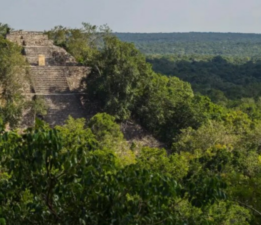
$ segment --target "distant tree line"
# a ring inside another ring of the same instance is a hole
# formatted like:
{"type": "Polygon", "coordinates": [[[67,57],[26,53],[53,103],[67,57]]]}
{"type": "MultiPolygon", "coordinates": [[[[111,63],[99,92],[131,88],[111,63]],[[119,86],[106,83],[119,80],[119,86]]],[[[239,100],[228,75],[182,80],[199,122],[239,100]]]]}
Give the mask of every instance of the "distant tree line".
{"type": "Polygon", "coordinates": [[[150,55],[154,54],[161,55],[172,54],[181,56],[194,54],[201,55],[209,55],[216,56],[216,55],[249,57],[257,56],[259,57],[261,53],[261,34],[253,34],[231,33],[205,33],[192,32],[188,33],[114,33],[122,41],[134,43],[135,45],[142,53],[150,55]]]}

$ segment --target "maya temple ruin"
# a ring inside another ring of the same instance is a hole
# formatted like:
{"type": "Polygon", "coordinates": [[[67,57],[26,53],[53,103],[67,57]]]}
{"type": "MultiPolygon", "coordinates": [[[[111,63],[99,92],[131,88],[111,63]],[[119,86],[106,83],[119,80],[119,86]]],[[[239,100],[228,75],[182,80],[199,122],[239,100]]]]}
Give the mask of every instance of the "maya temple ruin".
{"type": "MultiPolygon", "coordinates": [[[[27,99],[32,99],[40,96],[45,102],[47,109],[47,114],[42,118],[52,126],[57,125],[61,125],[68,117],[70,115],[75,118],[79,118],[84,117],[83,96],[84,86],[82,81],[90,71],[90,68],[78,65],[75,59],[62,48],[55,46],[52,40],[49,40],[47,35],[40,32],[12,31],[7,35],[7,39],[23,47],[23,54],[29,64],[29,78],[23,91],[27,99]]],[[[26,116],[26,112],[25,111],[23,122],[26,126],[32,125],[34,123],[34,119],[29,115],[26,116]]]]}

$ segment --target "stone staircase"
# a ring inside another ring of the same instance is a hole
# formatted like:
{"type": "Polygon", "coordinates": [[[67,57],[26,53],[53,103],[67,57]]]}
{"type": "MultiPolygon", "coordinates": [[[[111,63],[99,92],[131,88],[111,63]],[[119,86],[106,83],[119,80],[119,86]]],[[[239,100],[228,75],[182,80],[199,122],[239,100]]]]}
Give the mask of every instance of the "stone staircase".
{"type": "Polygon", "coordinates": [[[30,46],[32,47],[27,46],[29,47],[24,47],[24,52],[27,58],[28,57],[37,57],[38,59],[38,55],[42,54],[46,56],[44,57],[51,58],[52,56],[52,52],[55,51],[55,48],[51,47],[41,46],[30,46]]]}
{"type": "Polygon", "coordinates": [[[64,121],[69,117],[67,116],[71,116],[74,118],[84,118],[85,116],[82,105],[80,100],[80,96],[76,94],[67,94],[61,95],[56,94],[58,95],[47,95],[43,96],[48,106],[48,111],[47,116],[44,117],[45,121],[49,123],[51,126],[60,125],[64,123],[64,121]]]}
{"type": "MultiPolygon", "coordinates": [[[[44,99],[48,109],[47,115],[42,118],[52,126],[58,125],[62,125],[69,115],[75,118],[79,118],[86,117],[81,99],[83,93],[80,91],[84,89],[81,85],[81,79],[86,77],[88,74],[89,68],[78,66],[75,59],[63,49],[53,45],[53,43],[47,36],[40,32],[12,31],[7,37],[10,41],[15,42],[19,45],[23,46],[23,52],[30,66],[31,90],[33,91],[28,95],[35,96],[40,96],[44,99]],[[39,55],[45,55],[46,66],[38,66],[38,59],[39,55]]],[[[32,124],[32,121],[28,122],[23,122],[23,124],[32,124]]]]}
{"type": "Polygon", "coordinates": [[[70,92],[70,90],[63,70],[58,67],[44,67],[32,66],[30,70],[31,79],[35,93],[39,94],[58,93],[66,93],[70,92]]]}
{"type": "Polygon", "coordinates": [[[11,33],[7,35],[7,39],[12,42],[14,42],[21,46],[53,46],[53,42],[47,38],[49,37],[42,32],[26,31],[11,31],[11,33]]]}
{"type": "Polygon", "coordinates": [[[46,65],[51,66],[58,66],[65,65],[63,66],[70,65],[68,66],[76,65],[78,65],[77,64],[76,60],[63,49],[56,46],[24,46],[24,52],[23,52],[26,57],[27,61],[32,65],[38,65],[38,56],[40,55],[44,55],[46,59],[46,65]]]}

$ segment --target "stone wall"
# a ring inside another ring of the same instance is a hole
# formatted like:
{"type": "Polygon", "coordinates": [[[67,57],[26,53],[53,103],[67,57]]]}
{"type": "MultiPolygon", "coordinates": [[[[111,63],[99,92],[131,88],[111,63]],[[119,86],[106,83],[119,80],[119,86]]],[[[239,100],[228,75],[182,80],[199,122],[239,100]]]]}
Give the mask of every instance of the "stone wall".
{"type": "Polygon", "coordinates": [[[44,55],[46,59],[46,65],[49,66],[74,66],[78,65],[78,64],[74,58],[67,52],[62,48],[55,46],[25,46],[24,49],[24,53],[26,56],[28,62],[32,65],[37,65],[39,55],[44,55]]]}
{"type": "Polygon", "coordinates": [[[16,43],[21,46],[49,46],[53,45],[53,41],[48,39],[48,36],[44,34],[41,32],[36,32],[18,31],[12,31],[5,37],[10,41],[16,43]]]}
{"type": "Polygon", "coordinates": [[[30,69],[31,78],[34,88],[35,93],[43,93],[44,90],[44,93],[48,92],[52,93],[57,92],[61,93],[62,92],[74,92],[72,93],[84,92],[86,87],[85,82],[82,81],[87,77],[90,72],[90,68],[81,66],[44,66],[40,68],[37,66],[31,66],[30,69]]]}
{"type": "Polygon", "coordinates": [[[86,77],[87,79],[87,77],[90,72],[90,68],[86,67],[76,66],[69,66],[71,67],[67,67],[67,71],[66,76],[67,82],[69,86],[70,91],[75,92],[80,92],[84,91],[86,87],[85,82],[83,82],[86,77]]]}

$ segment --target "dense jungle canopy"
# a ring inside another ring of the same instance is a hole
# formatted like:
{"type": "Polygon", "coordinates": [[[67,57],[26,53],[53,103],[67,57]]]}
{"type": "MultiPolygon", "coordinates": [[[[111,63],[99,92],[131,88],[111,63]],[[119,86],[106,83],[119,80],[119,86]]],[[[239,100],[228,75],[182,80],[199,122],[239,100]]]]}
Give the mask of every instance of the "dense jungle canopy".
{"type": "MultiPolygon", "coordinates": [[[[222,55],[204,56],[193,51],[191,56],[184,55],[180,57],[166,55],[146,56],[137,49],[134,44],[121,41],[105,26],[99,27],[84,23],[81,29],[72,29],[59,26],[46,32],[56,45],[63,47],[76,58],[79,63],[93,67],[91,75],[86,78],[88,100],[98,103],[100,111],[89,120],[68,118],[64,125],[51,128],[45,122],[37,120],[34,126],[22,131],[14,130],[21,116],[22,106],[18,104],[16,99],[22,98],[21,93],[9,91],[9,85],[17,85],[17,64],[21,68],[24,62],[19,47],[5,40],[6,25],[1,25],[0,52],[0,71],[1,97],[0,114],[2,121],[0,135],[0,224],[85,224],[100,225],[119,224],[214,225],[259,225],[261,221],[261,192],[259,187],[261,182],[261,106],[259,86],[259,62],[246,55],[239,55],[229,58],[222,55]],[[132,120],[144,127],[149,133],[163,143],[166,148],[153,148],[139,145],[133,140],[127,142],[118,124],[128,120],[132,120]],[[8,122],[13,124],[12,131],[5,131],[4,126],[8,122]]],[[[249,41],[258,48],[258,35],[253,35],[253,42],[249,41]]],[[[207,39],[196,37],[203,43],[207,39]]],[[[211,34],[211,38],[215,39],[215,34],[211,34]]]]}

